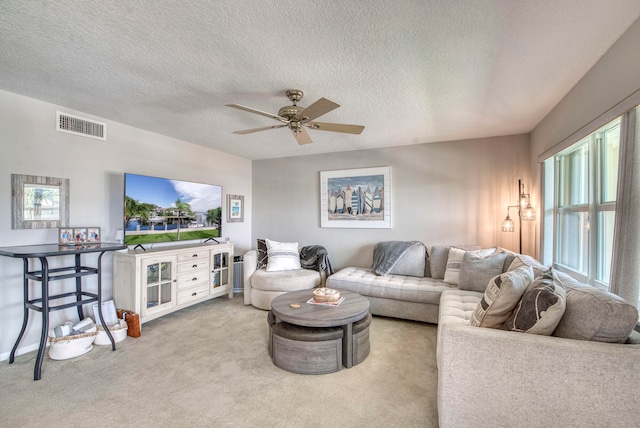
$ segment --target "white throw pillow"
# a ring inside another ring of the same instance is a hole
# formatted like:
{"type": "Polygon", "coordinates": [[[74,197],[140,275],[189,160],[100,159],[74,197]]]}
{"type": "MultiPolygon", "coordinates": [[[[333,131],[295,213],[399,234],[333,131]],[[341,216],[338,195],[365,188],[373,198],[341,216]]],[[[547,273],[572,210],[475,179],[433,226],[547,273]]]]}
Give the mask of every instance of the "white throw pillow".
{"type": "MultiPolygon", "coordinates": [[[[444,282],[454,285],[457,285],[459,281],[459,274],[464,255],[467,251],[463,249],[455,247],[450,247],[444,278],[444,282]]],[[[496,252],[498,247],[493,247],[474,251],[472,252],[482,257],[486,257],[496,252]]]]}
{"type": "Polygon", "coordinates": [[[299,251],[297,242],[286,243],[284,242],[279,242],[266,239],[268,261],[266,271],[271,272],[301,269],[299,251]]]}

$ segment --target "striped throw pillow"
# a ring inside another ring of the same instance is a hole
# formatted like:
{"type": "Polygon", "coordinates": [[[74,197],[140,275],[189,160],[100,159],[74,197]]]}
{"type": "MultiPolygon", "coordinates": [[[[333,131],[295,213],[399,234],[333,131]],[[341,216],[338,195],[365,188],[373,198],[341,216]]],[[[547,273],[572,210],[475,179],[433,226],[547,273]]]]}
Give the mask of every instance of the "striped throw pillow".
{"type": "Polygon", "coordinates": [[[476,307],[470,319],[470,325],[480,327],[484,327],[500,329],[510,316],[520,300],[522,296],[533,281],[533,271],[531,267],[527,266],[523,266],[511,271],[506,272],[491,279],[484,293],[483,297],[476,307]]]}
{"type": "Polygon", "coordinates": [[[298,245],[298,242],[285,243],[287,242],[279,242],[266,239],[266,241],[268,252],[268,261],[266,271],[271,272],[301,269],[298,245]]]}

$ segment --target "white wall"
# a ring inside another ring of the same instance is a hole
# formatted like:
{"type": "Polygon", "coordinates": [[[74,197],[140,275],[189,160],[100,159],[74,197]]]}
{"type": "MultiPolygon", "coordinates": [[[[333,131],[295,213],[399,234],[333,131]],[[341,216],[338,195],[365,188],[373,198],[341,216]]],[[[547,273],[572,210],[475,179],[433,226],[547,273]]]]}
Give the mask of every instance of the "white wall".
{"type": "MultiPolygon", "coordinates": [[[[538,197],[540,186],[540,172],[537,164],[539,156],[596,119],[605,112],[640,89],[640,20],[637,20],[562,100],[536,127],[531,134],[531,151],[532,169],[535,179],[533,193],[538,197]]],[[[539,248],[539,241],[536,247],[539,248]]]]}
{"type": "MultiPolygon", "coordinates": [[[[90,115],[0,90],[0,202],[0,246],[24,245],[57,242],[57,230],[11,230],[11,200],[10,177],[12,173],[66,178],[70,179],[70,226],[101,226],[103,237],[112,238],[115,230],[123,226],[124,172],[128,172],[214,184],[223,185],[223,235],[237,244],[236,253],[241,254],[251,246],[251,161],[90,115]],[[108,129],[108,141],[95,140],[55,131],[56,110],[106,122],[108,129]],[[245,223],[226,223],[226,194],[245,195],[245,223]]],[[[6,359],[20,330],[22,319],[22,260],[0,257],[0,359],[6,359]]],[[[23,339],[19,353],[34,349],[39,339],[40,315],[32,311],[27,334],[23,339]]],[[[107,298],[111,298],[112,289],[111,256],[105,254],[103,266],[103,289],[107,298]]],[[[52,313],[50,318],[52,327],[66,320],[78,320],[75,308],[52,313]]],[[[73,280],[53,283],[52,289],[71,291],[73,280]]],[[[54,265],[73,263],[73,259],[52,258],[54,265]]],[[[95,277],[85,277],[88,289],[95,287],[95,277]]],[[[92,264],[98,256],[83,256],[83,262],[92,264]]]]}
{"type": "MultiPolygon", "coordinates": [[[[347,266],[370,266],[372,249],[376,242],[391,240],[420,240],[428,246],[443,244],[477,244],[485,246],[498,245],[518,251],[517,233],[503,233],[500,229],[508,206],[517,202],[517,181],[521,177],[528,186],[530,182],[530,151],[528,135],[513,136],[428,144],[257,161],[253,162],[253,208],[252,237],[286,241],[297,241],[302,245],[320,244],[328,249],[333,267],[337,269],[347,266]],[[337,229],[320,227],[320,171],[380,166],[392,166],[392,229],[337,229]]],[[[534,230],[529,223],[524,237],[531,243],[534,230]]],[[[523,252],[529,251],[525,241],[523,252]]]]}

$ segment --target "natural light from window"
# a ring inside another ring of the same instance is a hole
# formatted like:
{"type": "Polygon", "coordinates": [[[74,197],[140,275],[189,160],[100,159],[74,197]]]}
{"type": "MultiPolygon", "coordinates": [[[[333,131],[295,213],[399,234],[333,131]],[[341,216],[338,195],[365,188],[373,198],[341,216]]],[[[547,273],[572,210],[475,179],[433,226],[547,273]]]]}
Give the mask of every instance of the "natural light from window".
{"type": "Polygon", "coordinates": [[[620,117],[584,138],[547,161],[554,162],[554,211],[555,215],[554,234],[554,266],[573,273],[590,284],[604,288],[608,288],[611,269],[618,168],[618,158],[620,139],[620,117]]]}

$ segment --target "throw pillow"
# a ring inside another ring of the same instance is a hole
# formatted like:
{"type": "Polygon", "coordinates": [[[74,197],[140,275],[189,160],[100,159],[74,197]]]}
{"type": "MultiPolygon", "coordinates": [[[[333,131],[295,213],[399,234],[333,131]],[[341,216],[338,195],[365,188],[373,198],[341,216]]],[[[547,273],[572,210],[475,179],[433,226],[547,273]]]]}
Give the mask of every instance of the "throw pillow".
{"type": "Polygon", "coordinates": [[[268,261],[266,269],[267,272],[281,271],[301,269],[300,259],[299,255],[298,244],[297,242],[288,243],[284,242],[279,242],[266,239],[266,243],[268,251],[268,261]]]}
{"type": "MultiPolygon", "coordinates": [[[[455,247],[451,247],[449,250],[445,273],[444,274],[444,282],[454,285],[457,285],[459,281],[459,275],[460,269],[464,255],[467,250],[455,247]]],[[[492,248],[477,250],[473,252],[483,257],[484,257],[497,251],[497,247],[492,247],[492,248]]]]}
{"type": "MultiPolygon", "coordinates": [[[[429,252],[429,265],[430,277],[434,279],[444,279],[450,246],[432,246],[429,252]]],[[[460,245],[456,247],[466,250],[479,250],[480,247],[473,245],[460,245]]]]}
{"type": "Polygon", "coordinates": [[[464,290],[481,292],[485,291],[490,280],[496,276],[500,275],[503,271],[504,261],[508,254],[504,252],[497,252],[487,256],[483,257],[479,254],[469,251],[464,254],[459,275],[458,288],[464,290]]]}
{"type": "Polygon", "coordinates": [[[491,279],[488,284],[484,293],[483,297],[476,307],[470,319],[470,325],[480,327],[484,327],[500,329],[520,300],[522,296],[533,280],[533,272],[531,268],[527,266],[523,266],[515,270],[503,273],[491,279]]]}
{"type": "Polygon", "coordinates": [[[536,278],[527,289],[522,298],[507,321],[503,324],[503,329],[513,331],[542,335],[551,335],[558,325],[565,311],[566,305],[566,293],[564,288],[560,282],[556,280],[553,270],[549,269],[536,278]]]}
{"type": "Polygon", "coordinates": [[[633,306],[617,295],[588,285],[574,279],[568,275],[561,272],[555,272],[557,279],[566,288],[566,310],[553,335],[564,338],[614,343],[624,343],[633,330],[638,319],[638,310],[633,306]]]}
{"type": "Polygon", "coordinates": [[[543,265],[536,260],[532,257],[527,255],[518,254],[513,260],[509,266],[508,270],[513,270],[523,265],[531,266],[534,272],[534,277],[537,277],[550,268],[543,265]]]}
{"type": "Polygon", "coordinates": [[[266,269],[268,261],[268,252],[266,243],[265,239],[257,239],[257,269],[266,269]]]}
{"type": "Polygon", "coordinates": [[[517,254],[514,253],[507,250],[506,253],[506,255],[503,267],[503,272],[507,272],[508,271],[511,264],[515,258],[517,254]]]}

